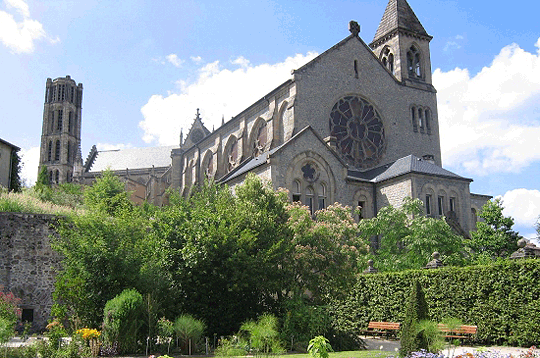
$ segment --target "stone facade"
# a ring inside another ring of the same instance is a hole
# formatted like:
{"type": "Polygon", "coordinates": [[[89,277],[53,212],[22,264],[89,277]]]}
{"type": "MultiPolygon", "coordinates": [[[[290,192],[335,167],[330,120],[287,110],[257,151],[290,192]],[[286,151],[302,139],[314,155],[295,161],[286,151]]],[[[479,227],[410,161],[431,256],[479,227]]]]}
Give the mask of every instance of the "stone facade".
{"type": "Polygon", "coordinates": [[[58,184],[73,181],[74,174],[79,171],[82,164],[80,148],[81,140],[82,114],[82,95],[83,87],[81,83],[77,84],[69,75],[64,78],[47,79],[45,95],[40,153],[39,170],[45,165],[49,172],[49,183],[58,184]]]}
{"type": "Polygon", "coordinates": [[[50,237],[56,233],[51,225],[56,221],[55,217],[50,215],[43,215],[2,212],[0,216],[0,285],[5,290],[13,292],[21,301],[22,316],[23,320],[32,321],[32,331],[43,330],[47,323],[52,305],[52,293],[54,289],[54,281],[55,271],[60,262],[60,256],[51,248],[50,237]]]}

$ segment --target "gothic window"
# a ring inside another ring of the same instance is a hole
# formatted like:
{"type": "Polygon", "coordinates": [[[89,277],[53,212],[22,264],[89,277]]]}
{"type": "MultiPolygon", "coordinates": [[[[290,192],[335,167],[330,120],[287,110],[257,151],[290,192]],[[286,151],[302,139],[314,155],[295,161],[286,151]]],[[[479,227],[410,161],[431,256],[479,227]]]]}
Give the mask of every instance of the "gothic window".
{"type": "Polygon", "coordinates": [[[52,184],[53,182],[53,176],[54,174],[52,170],[49,172],[49,183],[52,184]]]}
{"type": "Polygon", "coordinates": [[[260,155],[263,152],[267,142],[267,126],[266,122],[263,122],[257,129],[256,133],[256,137],[254,141],[254,156],[260,155]]]}
{"type": "Polygon", "coordinates": [[[393,74],[394,74],[394,56],[390,49],[390,48],[387,47],[383,50],[382,55],[382,62],[385,67],[393,74]]]}
{"type": "Polygon", "coordinates": [[[301,185],[299,181],[297,180],[296,179],[293,183],[292,197],[292,201],[295,202],[300,202],[301,200],[301,185]]]}
{"type": "Polygon", "coordinates": [[[59,170],[56,170],[55,173],[55,183],[58,184],[59,182],[60,175],[59,170]]]}
{"type": "Polygon", "coordinates": [[[422,74],[421,69],[421,59],[419,50],[414,46],[411,46],[407,53],[407,64],[409,77],[414,78],[421,78],[422,74]]]}
{"type": "Polygon", "coordinates": [[[324,209],[326,206],[326,186],[324,183],[320,183],[318,193],[318,210],[324,209]]]}
{"type": "Polygon", "coordinates": [[[70,96],[70,102],[73,103],[74,99],[74,89],[75,89],[74,87],[70,87],[71,91],[70,96]]]}
{"type": "Polygon", "coordinates": [[[431,207],[432,203],[432,196],[429,194],[427,194],[425,200],[425,209],[427,217],[432,215],[432,211],[431,207]]]}
{"type": "Polygon", "coordinates": [[[49,132],[52,133],[53,133],[54,129],[54,111],[51,111],[49,114],[49,121],[50,125],[49,129],[50,128],[49,132]]]}
{"type": "Polygon", "coordinates": [[[64,101],[65,99],[65,85],[61,85],[61,100],[64,101]]]}
{"type": "Polygon", "coordinates": [[[424,112],[422,108],[419,108],[418,111],[418,126],[422,132],[423,130],[424,132],[424,112]]]}
{"type": "Polygon", "coordinates": [[[70,162],[71,162],[71,143],[72,142],[68,141],[67,146],[67,161],[70,162]]]}
{"type": "Polygon", "coordinates": [[[62,126],[63,110],[59,110],[58,112],[57,125],[57,131],[62,131],[62,126]]]}
{"type": "Polygon", "coordinates": [[[439,216],[443,216],[444,214],[444,197],[442,196],[438,196],[438,214],[439,216]]]}
{"type": "Polygon", "coordinates": [[[358,212],[359,220],[361,220],[365,218],[365,208],[366,202],[363,200],[359,201],[358,202],[358,212]]]}
{"type": "Polygon", "coordinates": [[[69,113],[68,124],[68,133],[71,133],[72,131],[73,112],[70,111],[69,113]]]}
{"type": "Polygon", "coordinates": [[[230,172],[233,168],[237,166],[238,162],[238,142],[236,138],[232,138],[232,143],[230,143],[228,148],[226,157],[228,161],[227,162],[227,172],[230,172]]]}
{"type": "Polygon", "coordinates": [[[72,181],[72,173],[68,171],[66,176],[66,180],[68,183],[72,181]]]}
{"type": "Polygon", "coordinates": [[[74,134],[77,134],[77,124],[78,116],[76,112],[74,115],[73,127],[74,129],[74,134]]]}
{"type": "Polygon", "coordinates": [[[54,102],[55,101],[57,100],[57,86],[53,86],[53,92],[52,96],[54,102]]]}
{"type": "Polygon", "coordinates": [[[309,211],[312,215],[314,212],[314,205],[313,207],[314,195],[313,188],[309,187],[307,188],[306,189],[306,199],[305,204],[309,209],[309,211]]]}
{"type": "Polygon", "coordinates": [[[450,197],[449,200],[449,211],[456,212],[456,198],[454,197],[450,197]]]}
{"type": "Polygon", "coordinates": [[[340,99],[332,108],[330,115],[329,123],[331,135],[336,138],[337,150],[342,159],[352,166],[357,168],[366,169],[371,168],[378,164],[382,157],[386,149],[386,143],[384,129],[381,116],[371,104],[365,100],[356,96],[347,96],[340,99]]]}
{"type": "Polygon", "coordinates": [[[49,141],[47,151],[48,155],[47,156],[49,163],[52,159],[52,141],[49,141]]]}
{"type": "Polygon", "coordinates": [[[428,134],[431,134],[431,113],[429,109],[425,109],[424,113],[425,117],[425,123],[426,129],[428,134]]]}
{"type": "Polygon", "coordinates": [[[58,140],[56,141],[55,156],[55,161],[59,161],[60,159],[60,140],[58,140]]]}
{"type": "Polygon", "coordinates": [[[209,150],[204,158],[205,158],[203,162],[203,170],[206,178],[210,178],[213,177],[214,173],[213,153],[209,150]]]}
{"type": "Polygon", "coordinates": [[[417,110],[415,106],[411,107],[411,117],[413,126],[413,130],[414,132],[418,132],[417,119],[417,110]]]}

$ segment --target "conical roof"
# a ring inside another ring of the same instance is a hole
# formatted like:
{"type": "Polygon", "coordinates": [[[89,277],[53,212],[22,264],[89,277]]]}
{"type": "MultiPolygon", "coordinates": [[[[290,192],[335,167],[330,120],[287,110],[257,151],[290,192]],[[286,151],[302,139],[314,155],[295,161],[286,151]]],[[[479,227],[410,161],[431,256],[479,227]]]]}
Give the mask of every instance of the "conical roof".
{"type": "Polygon", "coordinates": [[[408,31],[432,38],[427,33],[409,5],[406,0],[389,0],[388,4],[382,18],[373,40],[373,42],[393,31],[399,29],[408,31]]]}

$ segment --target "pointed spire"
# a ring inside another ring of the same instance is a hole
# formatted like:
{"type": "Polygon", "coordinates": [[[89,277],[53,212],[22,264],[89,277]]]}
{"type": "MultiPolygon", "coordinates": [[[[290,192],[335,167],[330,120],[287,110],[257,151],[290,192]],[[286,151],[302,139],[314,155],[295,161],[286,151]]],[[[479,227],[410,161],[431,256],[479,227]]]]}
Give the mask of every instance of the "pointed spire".
{"type": "Polygon", "coordinates": [[[183,143],[183,128],[181,128],[180,135],[180,147],[182,147],[183,143]]]}
{"type": "Polygon", "coordinates": [[[387,6],[373,40],[373,42],[390,33],[397,30],[404,30],[431,39],[431,37],[426,31],[416,16],[406,0],[389,0],[387,6]]]}
{"type": "Polygon", "coordinates": [[[221,124],[223,127],[224,123],[224,115],[222,115],[222,124],[221,124]]]}

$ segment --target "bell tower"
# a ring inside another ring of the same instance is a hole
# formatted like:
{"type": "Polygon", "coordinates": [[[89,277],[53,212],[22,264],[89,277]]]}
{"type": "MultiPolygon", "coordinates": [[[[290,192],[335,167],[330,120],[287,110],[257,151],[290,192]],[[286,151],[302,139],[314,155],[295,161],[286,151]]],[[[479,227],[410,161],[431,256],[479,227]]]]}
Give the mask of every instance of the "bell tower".
{"type": "Polygon", "coordinates": [[[80,149],[81,139],[82,99],[83,87],[82,82],[78,84],[68,76],[54,79],[48,78],[46,84],[39,166],[39,172],[43,165],[47,166],[49,173],[50,184],[58,184],[73,181],[74,169],[82,164],[80,149]]]}
{"type": "Polygon", "coordinates": [[[369,45],[376,55],[393,75],[404,84],[428,89],[432,87],[429,43],[432,38],[426,31],[416,16],[406,0],[389,0],[386,8],[373,40],[369,45]]]}

